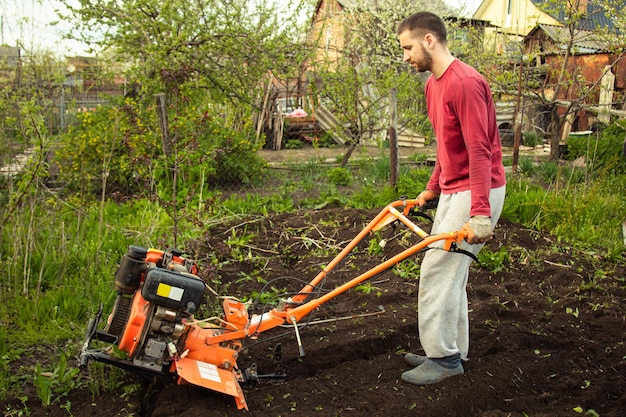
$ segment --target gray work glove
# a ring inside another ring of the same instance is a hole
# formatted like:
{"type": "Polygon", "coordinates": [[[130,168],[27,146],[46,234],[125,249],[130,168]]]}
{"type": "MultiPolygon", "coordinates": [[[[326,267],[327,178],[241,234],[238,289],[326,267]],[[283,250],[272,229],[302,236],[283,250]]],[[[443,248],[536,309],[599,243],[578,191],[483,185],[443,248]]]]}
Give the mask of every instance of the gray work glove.
{"type": "Polygon", "coordinates": [[[486,216],[474,216],[470,218],[468,223],[477,239],[482,240],[489,238],[492,234],[493,231],[490,217],[486,216]]]}

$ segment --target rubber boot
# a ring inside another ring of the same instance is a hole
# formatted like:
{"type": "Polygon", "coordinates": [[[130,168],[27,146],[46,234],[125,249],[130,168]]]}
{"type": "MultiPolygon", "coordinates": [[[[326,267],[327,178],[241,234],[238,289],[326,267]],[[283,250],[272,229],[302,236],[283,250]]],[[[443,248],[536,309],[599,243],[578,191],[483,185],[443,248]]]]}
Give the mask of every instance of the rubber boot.
{"type": "Polygon", "coordinates": [[[401,380],[408,383],[416,385],[425,385],[438,383],[447,378],[464,373],[464,369],[460,363],[456,366],[452,368],[447,368],[438,364],[434,360],[426,359],[422,364],[409,371],[402,373],[401,380]]]}

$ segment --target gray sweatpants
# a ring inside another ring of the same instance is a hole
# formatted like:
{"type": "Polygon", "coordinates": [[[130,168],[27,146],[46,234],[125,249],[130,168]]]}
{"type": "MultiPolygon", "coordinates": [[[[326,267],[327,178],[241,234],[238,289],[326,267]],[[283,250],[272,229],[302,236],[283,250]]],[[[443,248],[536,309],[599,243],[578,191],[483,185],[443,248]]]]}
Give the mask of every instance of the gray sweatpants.
{"type": "MultiPolygon", "coordinates": [[[[469,256],[459,253],[448,252],[441,249],[443,242],[437,242],[427,251],[421,264],[418,298],[418,326],[420,342],[427,356],[431,358],[443,358],[459,353],[462,359],[467,359],[469,348],[469,329],[468,302],[466,288],[471,260],[469,256]]],[[[431,235],[459,230],[469,220],[470,202],[470,191],[453,194],[441,194],[432,229],[431,235]]],[[[504,186],[490,191],[491,220],[494,228],[499,218],[504,204],[506,187],[504,186]]],[[[475,254],[482,248],[483,244],[469,245],[464,241],[459,247],[475,254]]]]}

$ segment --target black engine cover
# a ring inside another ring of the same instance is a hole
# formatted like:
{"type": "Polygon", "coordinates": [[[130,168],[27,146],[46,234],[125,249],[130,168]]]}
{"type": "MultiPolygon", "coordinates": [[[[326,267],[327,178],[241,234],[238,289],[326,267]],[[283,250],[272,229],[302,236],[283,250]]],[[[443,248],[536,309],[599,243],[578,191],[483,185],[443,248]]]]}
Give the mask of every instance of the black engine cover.
{"type": "Polygon", "coordinates": [[[190,274],[180,273],[159,268],[153,268],[148,270],[144,283],[141,289],[141,293],[144,299],[166,307],[185,311],[192,315],[199,306],[200,306],[205,288],[204,282],[200,279],[190,274]],[[189,303],[193,303],[192,307],[189,303]]]}

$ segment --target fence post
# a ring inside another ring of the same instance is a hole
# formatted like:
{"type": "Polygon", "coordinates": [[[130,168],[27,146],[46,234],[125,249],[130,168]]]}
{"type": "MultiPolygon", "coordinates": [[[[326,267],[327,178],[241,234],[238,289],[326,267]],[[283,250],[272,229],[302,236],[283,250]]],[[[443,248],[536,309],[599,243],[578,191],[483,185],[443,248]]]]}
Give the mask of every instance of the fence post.
{"type": "Polygon", "coordinates": [[[399,174],[398,141],[397,143],[397,91],[394,87],[390,92],[390,123],[388,136],[390,153],[390,183],[392,187],[396,188],[399,174]]]}
{"type": "Polygon", "coordinates": [[[172,155],[172,146],[169,134],[167,111],[166,98],[164,93],[159,93],[155,95],[156,102],[157,116],[161,132],[163,151],[166,156],[169,157],[172,155]]]}
{"type": "Polygon", "coordinates": [[[611,66],[605,66],[601,81],[599,101],[599,106],[598,121],[609,125],[611,118],[610,110],[611,108],[611,104],[613,100],[615,77],[611,70],[611,66]]]}

